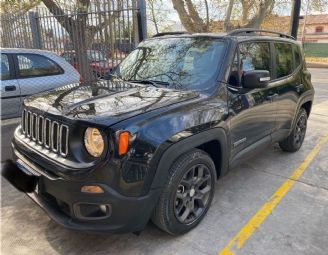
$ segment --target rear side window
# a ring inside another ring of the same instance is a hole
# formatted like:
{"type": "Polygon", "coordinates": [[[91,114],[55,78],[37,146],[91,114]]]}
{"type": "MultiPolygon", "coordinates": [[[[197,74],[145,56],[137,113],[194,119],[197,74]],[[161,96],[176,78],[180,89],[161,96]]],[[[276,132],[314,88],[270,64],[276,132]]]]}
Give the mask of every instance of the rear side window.
{"type": "Polygon", "coordinates": [[[44,76],[54,75],[63,73],[62,69],[55,62],[44,56],[39,55],[35,54],[18,54],[17,56],[19,69],[18,71],[21,78],[44,76]]]}
{"type": "Polygon", "coordinates": [[[1,71],[0,69],[1,80],[6,80],[10,79],[10,69],[8,56],[5,54],[1,54],[1,71]]]}
{"type": "Polygon", "coordinates": [[[291,44],[280,43],[276,43],[274,44],[276,55],[276,68],[277,72],[276,74],[276,78],[281,78],[287,76],[293,72],[293,53],[291,44]]]}
{"type": "Polygon", "coordinates": [[[269,43],[265,42],[254,42],[250,43],[242,43],[239,48],[240,52],[241,70],[242,72],[246,71],[255,70],[268,70],[271,74],[270,65],[270,50],[269,43]]]}

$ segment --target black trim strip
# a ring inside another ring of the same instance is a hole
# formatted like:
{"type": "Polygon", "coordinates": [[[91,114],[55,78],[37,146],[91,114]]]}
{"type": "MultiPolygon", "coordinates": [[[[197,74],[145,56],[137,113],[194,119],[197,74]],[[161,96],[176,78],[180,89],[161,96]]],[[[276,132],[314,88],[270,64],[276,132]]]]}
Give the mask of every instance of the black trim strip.
{"type": "Polygon", "coordinates": [[[17,96],[13,96],[1,97],[1,100],[6,99],[8,99],[20,97],[26,97],[30,95],[15,95],[17,96]]]}

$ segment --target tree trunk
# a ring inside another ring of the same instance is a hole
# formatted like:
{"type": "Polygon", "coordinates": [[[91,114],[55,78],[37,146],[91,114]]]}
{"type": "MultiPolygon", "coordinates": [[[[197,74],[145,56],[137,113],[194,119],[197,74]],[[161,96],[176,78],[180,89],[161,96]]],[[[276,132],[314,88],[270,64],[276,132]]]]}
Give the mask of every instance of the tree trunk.
{"type": "Polygon", "coordinates": [[[224,31],[229,31],[233,28],[233,24],[231,22],[231,18],[234,2],[234,0],[230,0],[229,3],[226,14],[224,24],[224,31]]]}
{"type": "Polygon", "coordinates": [[[189,32],[206,32],[208,31],[208,27],[200,17],[191,0],[172,0],[173,6],[174,8],[177,12],[179,16],[181,22],[185,29],[189,32]]]}
{"type": "Polygon", "coordinates": [[[257,12],[253,17],[253,18],[248,21],[243,27],[254,28],[259,28],[261,25],[266,16],[272,11],[275,1],[276,0],[265,0],[260,2],[259,7],[257,12]]]}
{"type": "Polygon", "coordinates": [[[154,2],[155,1],[151,0],[148,2],[150,3],[150,7],[152,16],[152,20],[154,24],[157,35],[159,32],[157,21],[155,14],[154,6],[154,2]]]}

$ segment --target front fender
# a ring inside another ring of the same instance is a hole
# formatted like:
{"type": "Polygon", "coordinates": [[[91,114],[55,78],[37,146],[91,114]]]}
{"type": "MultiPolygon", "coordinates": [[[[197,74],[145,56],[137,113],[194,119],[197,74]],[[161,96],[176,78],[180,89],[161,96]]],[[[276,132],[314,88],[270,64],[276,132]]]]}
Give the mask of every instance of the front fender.
{"type": "Polygon", "coordinates": [[[162,155],[157,165],[157,169],[151,185],[151,189],[163,188],[166,183],[170,167],[179,156],[188,151],[210,141],[214,140],[218,141],[220,145],[221,157],[220,167],[221,175],[223,175],[227,172],[229,163],[229,144],[226,132],[223,128],[215,128],[190,136],[184,139],[173,144],[166,149],[162,155]]]}

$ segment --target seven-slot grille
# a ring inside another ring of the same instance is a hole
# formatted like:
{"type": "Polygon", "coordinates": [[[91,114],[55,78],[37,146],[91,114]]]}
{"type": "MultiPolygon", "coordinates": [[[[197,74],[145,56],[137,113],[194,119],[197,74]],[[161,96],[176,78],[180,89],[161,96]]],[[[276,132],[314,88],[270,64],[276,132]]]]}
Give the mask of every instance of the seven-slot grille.
{"type": "Polygon", "coordinates": [[[21,124],[22,128],[22,133],[28,138],[43,146],[48,149],[65,157],[68,152],[68,145],[69,129],[67,125],[61,124],[56,121],[53,121],[49,119],[25,109],[23,109],[21,124]]]}

